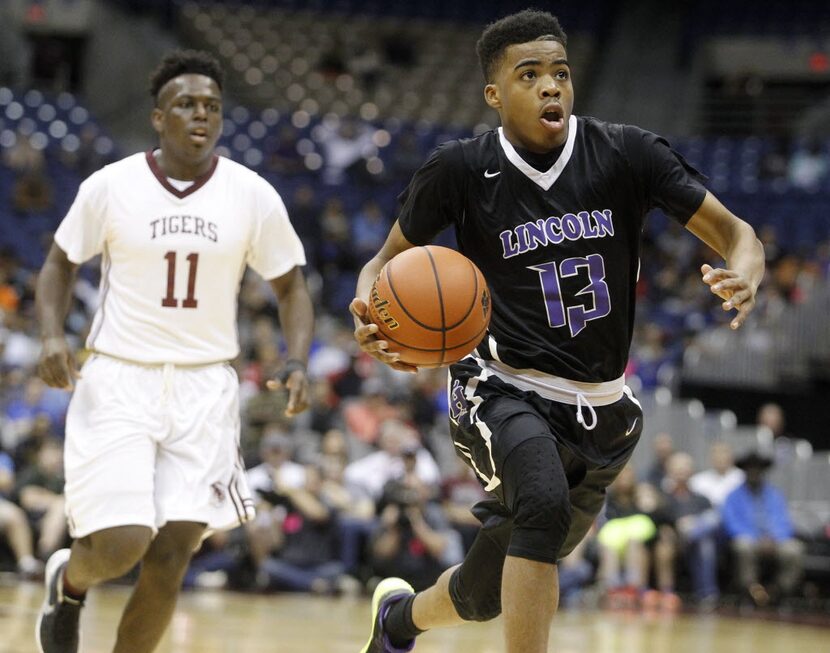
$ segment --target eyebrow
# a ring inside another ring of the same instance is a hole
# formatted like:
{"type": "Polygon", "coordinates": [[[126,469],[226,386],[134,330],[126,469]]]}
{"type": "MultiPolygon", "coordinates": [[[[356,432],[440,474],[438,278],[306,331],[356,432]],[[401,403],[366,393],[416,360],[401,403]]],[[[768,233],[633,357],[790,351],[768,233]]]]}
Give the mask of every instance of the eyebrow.
{"type": "MultiPolygon", "coordinates": [[[[527,58],[520,61],[514,66],[514,71],[524,66],[533,65],[540,65],[544,62],[537,58],[527,58]]],[[[565,65],[569,67],[567,59],[562,58],[551,61],[551,65],[565,65]]]]}
{"type": "Polygon", "coordinates": [[[211,94],[203,95],[188,93],[182,93],[184,94],[174,96],[174,100],[183,99],[195,99],[212,100],[221,102],[223,97],[211,94]]]}

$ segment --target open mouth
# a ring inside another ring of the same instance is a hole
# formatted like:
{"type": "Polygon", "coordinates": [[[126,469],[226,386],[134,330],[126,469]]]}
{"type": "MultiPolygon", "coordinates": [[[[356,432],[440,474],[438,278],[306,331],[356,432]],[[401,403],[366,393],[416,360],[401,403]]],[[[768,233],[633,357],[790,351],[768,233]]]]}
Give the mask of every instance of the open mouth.
{"type": "Polygon", "coordinates": [[[560,108],[556,107],[546,107],[540,117],[540,122],[547,128],[553,131],[558,131],[564,128],[564,116],[560,108]]]}
{"type": "Polygon", "coordinates": [[[203,144],[207,142],[208,138],[207,130],[200,128],[189,131],[189,137],[192,142],[200,144],[203,144]]]}

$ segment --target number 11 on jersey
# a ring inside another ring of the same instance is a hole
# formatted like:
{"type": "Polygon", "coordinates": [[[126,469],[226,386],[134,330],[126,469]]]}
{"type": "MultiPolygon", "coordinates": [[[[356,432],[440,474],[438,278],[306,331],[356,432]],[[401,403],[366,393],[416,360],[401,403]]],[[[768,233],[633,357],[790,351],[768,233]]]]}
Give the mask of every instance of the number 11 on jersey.
{"type": "MultiPolygon", "coordinates": [[[[176,263],[177,255],[176,251],[168,251],[164,256],[167,262],[167,282],[166,295],[161,301],[161,306],[174,308],[178,307],[179,303],[175,296],[176,263]]],[[[181,304],[182,308],[197,308],[198,300],[194,297],[199,255],[198,253],[190,253],[186,258],[189,264],[189,268],[187,284],[187,294],[181,304]]]]}

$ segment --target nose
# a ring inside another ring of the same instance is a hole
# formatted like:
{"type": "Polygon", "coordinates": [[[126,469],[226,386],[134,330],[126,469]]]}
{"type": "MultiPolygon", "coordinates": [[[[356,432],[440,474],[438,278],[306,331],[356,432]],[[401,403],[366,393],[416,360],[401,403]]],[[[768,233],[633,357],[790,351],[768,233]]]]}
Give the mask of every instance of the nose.
{"type": "Polygon", "coordinates": [[[543,98],[559,98],[561,92],[555,79],[552,75],[545,75],[542,79],[540,85],[540,93],[543,98]]]}
{"type": "Polygon", "coordinates": [[[194,109],[194,117],[205,119],[207,115],[207,110],[205,102],[196,101],[194,109]]]}

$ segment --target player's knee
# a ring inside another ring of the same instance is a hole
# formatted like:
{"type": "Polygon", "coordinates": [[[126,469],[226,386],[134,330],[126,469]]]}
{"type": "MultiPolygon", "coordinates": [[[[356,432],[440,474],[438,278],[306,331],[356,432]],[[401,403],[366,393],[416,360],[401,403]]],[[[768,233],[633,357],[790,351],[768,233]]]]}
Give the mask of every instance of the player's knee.
{"type": "Polygon", "coordinates": [[[90,546],[98,568],[104,571],[104,575],[111,578],[123,575],[131,570],[144,556],[151,542],[152,532],[150,528],[135,526],[123,526],[100,531],[89,536],[88,542],[90,546]]]}
{"type": "Polygon", "coordinates": [[[572,509],[566,487],[551,482],[543,488],[537,488],[526,496],[519,496],[514,517],[514,527],[508,552],[513,555],[541,561],[556,562],[571,526],[572,520],[572,509]]]}
{"type": "Polygon", "coordinates": [[[449,593],[457,614],[466,621],[488,621],[500,615],[501,611],[501,582],[486,584],[476,583],[468,585],[464,583],[460,567],[451,576],[449,586],[449,593]]]}

